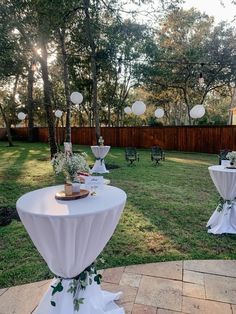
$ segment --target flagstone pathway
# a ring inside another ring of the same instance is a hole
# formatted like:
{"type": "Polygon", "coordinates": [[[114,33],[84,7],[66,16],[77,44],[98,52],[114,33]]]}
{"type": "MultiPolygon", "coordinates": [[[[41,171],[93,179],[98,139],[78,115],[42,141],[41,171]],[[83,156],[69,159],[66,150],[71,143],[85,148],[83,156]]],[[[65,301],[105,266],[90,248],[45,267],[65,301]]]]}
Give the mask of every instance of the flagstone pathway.
{"type": "MultiPolygon", "coordinates": [[[[204,261],[188,261],[157,263],[114,268],[103,270],[103,282],[102,287],[110,292],[122,291],[123,295],[118,304],[124,307],[126,314],[178,314],[182,313],[199,314],[236,314],[236,261],[208,260],[204,261]]],[[[0,289],[0,314],[29,314],[34,310],[43,294],[46,290],[50,280],[38,282],[4,289],[0,289]]]]}

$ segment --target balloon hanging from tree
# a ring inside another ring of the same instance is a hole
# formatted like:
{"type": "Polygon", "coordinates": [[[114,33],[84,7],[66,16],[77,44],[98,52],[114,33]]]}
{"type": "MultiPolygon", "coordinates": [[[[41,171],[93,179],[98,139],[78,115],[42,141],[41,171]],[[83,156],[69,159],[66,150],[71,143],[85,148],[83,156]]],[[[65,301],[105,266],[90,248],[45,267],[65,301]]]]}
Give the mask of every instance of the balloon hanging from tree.
{"type": "Polygon", "coordinates": [[[61,110],[57,110],[55,111],[55,115],[57,118],[61,118],[63,113],[61,110]]]}
{"type": "Polygon", "coordinates": [[[72,92],[72,95],[71,93],[70,98],[71,102],[77,105],[80,105],[78,104],[82,103],[83,99],[83,95],[81,93],[77,92],[72,92]]]}
{"type": "Polygon", "coordinates": [[[154,113],[156,118],[162,118],[164,115],[164,110],[162,108],[158,108],[154,111],[156,112],[154,113]]]}
{"type": "Polygon", "coordinates": [[[146,104],[145,106],[144,102],[140,101],[135,101],[135,102],[132,106],[132,112],[136,115],[141,115],[145,113],[146,109],[146,104]]]}
{"type": "Polygon", "coordinates": [[[194,119],[202,118],[205,114],[205,109],[203,105],[195,105],[190,111],[190,117],[194,119]]]}
{"type": "Polygon", "coordinates": [[[19,112],[17,116],[19,120],[24,120],[26,118],[26,114],[23,112],[19,112]]]}
{"type": "Polygon", "coordinates": [[[128,106],[124,108],[124,112],[127,114],[131,114],[132,112],[131,108],[128,106]]]}

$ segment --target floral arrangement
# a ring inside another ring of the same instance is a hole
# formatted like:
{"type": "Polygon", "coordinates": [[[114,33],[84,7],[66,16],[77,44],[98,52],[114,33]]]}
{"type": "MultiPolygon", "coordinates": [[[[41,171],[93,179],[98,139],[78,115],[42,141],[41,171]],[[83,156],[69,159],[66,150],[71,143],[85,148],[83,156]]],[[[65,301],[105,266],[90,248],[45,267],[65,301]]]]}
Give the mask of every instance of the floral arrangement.
{"type": "Polygon", "coordinates": [[[236,160],[236,151],[231,151],[233,152],[229,152],[226,156],[227,160],[228,158],[233,164],[236,160]]]}
{"type": "Polygon", "coordinates": [[[77,173],[80,172],[90,172],[90,169],[87,163],[86,158],[87,157],[86,153],[76,154],[70,154],[62,152],[59,152],[55,154],[53,160],[52,158],[52,163],[54,171],[57,174],[61,174],[61,173],[65,176],[66,182],[73,182],[73,180],[77,177],[77,173]]]}

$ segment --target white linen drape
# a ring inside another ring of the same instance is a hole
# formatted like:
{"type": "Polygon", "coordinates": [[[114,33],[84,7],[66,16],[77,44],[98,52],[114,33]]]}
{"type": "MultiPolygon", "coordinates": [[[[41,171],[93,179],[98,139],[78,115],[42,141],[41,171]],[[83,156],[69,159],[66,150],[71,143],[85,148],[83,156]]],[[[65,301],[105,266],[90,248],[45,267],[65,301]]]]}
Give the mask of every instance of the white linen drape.
{"type": "Polygon", "coordinates": [[[215,185],[217,190],[221,196],[224,200],[223,207],[219,212],[219,206],[214,212],[207,223],[207,227],[211,227],[208,230],[209,233],[219,234],[226,233],[236,233],[236,203],[234,200],[236,197],[236,169],[228,169],[224,166],[220,165],[221,166],[212,166],[208,168],[211,177],[215,185]]]}
{"type": "MultiPolygon", "coordinates": [[[[98,188],[96,196],[89,196],[86,198],[73,201],[60,201],[55,199],[56,192],[62,190],[63,186],[50,187],[34,191],[23,195],[17,202],[17,208],[20,218],[31,238],[34,244],[48,265],[51,271],[58,276],[65,278],[72,278],[76,276],[92,263],[101,252],[112,235],[118,222],[126,201],[126,196],[125,192],[115,187],[105,185],[98,188]]],[[[118,295],[103,292],[97,284],[93,284],[80,293],[86,295],[84,304],[82,304],[79,314],[93,314],[112,313],[112,308],[119,312],[113,313],[124,313],[122,309],[117,308],[114,304],[108,305],[104,300],[116,299],[118,295]],[[100,303],[93,301],[103,296],[100,303]],[[105,311],[107,306],[111,308],[109,312],[105,311]],[[101,302],[102,306],[98,306],[101,302]]],[[[57,306],[53,308],[50,304],[51,293],[52,289],[50,287],[35,313],[40,314],[74,314],[72,294],[68,293],[66,288],[61,292],[57,294],[57,306]]],[[[69,285],[69,281],[63,280],[63,284],[69,285]]]]}
{"type": "Polygon", "coordinates": [[[98,159],[100,160],[96,160],[94,165],[91,171],[91,173],[107,173],[109,172],[106,168],[104,161],[105,160],[103,160],[109,151],[110,150],[110,146],[91,146],[91,149],[96,159],[100,158],[98,159]]]}

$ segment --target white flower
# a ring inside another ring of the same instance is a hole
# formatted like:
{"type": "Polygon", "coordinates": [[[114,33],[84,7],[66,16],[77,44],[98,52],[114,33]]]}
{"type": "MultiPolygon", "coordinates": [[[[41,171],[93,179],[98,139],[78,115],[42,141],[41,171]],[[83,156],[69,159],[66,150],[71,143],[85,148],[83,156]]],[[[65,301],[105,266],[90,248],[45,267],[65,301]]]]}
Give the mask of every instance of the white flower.
{"type": "Polygon", "coordinates": [[[79,154],[73,154],[71,155],[61,152],[58,153],[53,156],[55,157],[51,160],[53,167],[55,173],[58,174],[63,173],[67,180],[73,181],[73,180],[76,176],[78,172],[89,172],[90,170],[86,160],[87,155],[85,153],[79,154]]]}

